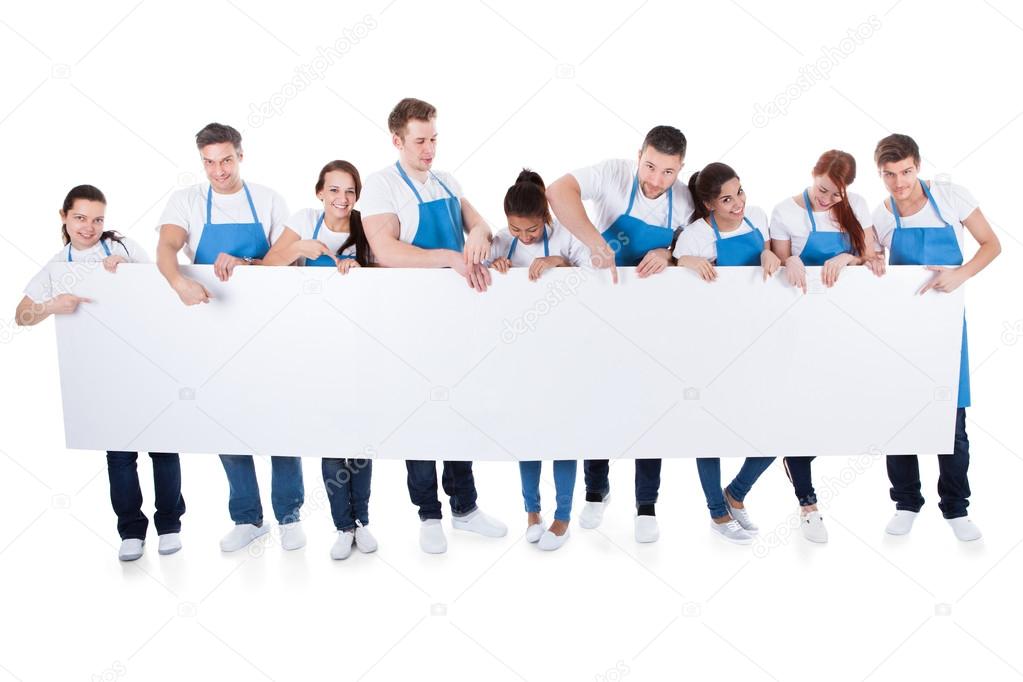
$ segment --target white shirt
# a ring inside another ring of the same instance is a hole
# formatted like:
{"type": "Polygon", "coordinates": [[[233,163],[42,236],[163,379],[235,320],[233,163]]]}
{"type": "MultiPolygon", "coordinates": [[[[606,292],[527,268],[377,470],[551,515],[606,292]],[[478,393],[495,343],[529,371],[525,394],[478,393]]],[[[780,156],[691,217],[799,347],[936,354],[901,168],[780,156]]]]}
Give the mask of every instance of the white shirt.
{"type": "MultiPolygon", "coordinates": [[[[195,254],[201,239],[206,220],[208,183],[201,183],[178,191],[171,195],[156,227],[158,232],[163,224],[173,224],[183,228],[189,233],[184,250],[189,260],[194,262],[195,254]]],[[[259,220],[269,244],[273,244],[283,231],[284,224],[289,214],[285,200],[279,193],[267,187],[246,181],[259,220]]],[[[252,213],[244,188],[233,194],[212,193],[211,223],[215,224],[224,223],[253,223],[252,213]]]]}
{"type": "MultiPolygon", "coordinates": [[[[685,256],[694,256],[704,258],[713,261],[717,258],[716,239],[713,228],[707,219],[702,219],[687,225],[678,238],[673,254],[676,259],[685,256]]],[[[745,216],[762,235],[766,244],[769,237],[767,214],[757,206],[747,206],[745,210],[745,216]]],[[[735,230],[728,232],[721,232],[721,239],[728,239],[753,232],[744,219],[735,230]]]]}
{"type": "MultiPolygon", "coordinates": [[[[571,173],[580,186],[583,201],[593,201],[597,214],[596,227],[602,234],[627,210],[634,180],[637,175],[637,161],[610,159],[589,167],[578,169],[571,173]]],[[[630,215],[650,225],[667,227],[668,209],[668,191],[655,199],[647,199],[638,187],[630,215]]],[[[694,207],[688,187],[678,177],[671,189],[672,199],[672,218],[670,228],[674,230],[687,224],[691,217],[694,207]]]]}
{"type": "MultiPolygon", "coordinates": [[[[411,244],[415,238],[419,224],[419,204],[411,189],[401,176],[394,163],[366,177],[358,203],[358,207],[363,218],[384,214],[395,214],[398,218],[400,226],[399,240],[411,244]]],[[[423,184],[408,175],[424,203],[439,199],[447,199],[451,195],[440,185],[441,181],[460,202],[462,195],[461,186],[450,173],[439,171],[431,171],[423,184]]],[[[464,226],[455,226],[460,229],[464,226]]]]}
{"type": "MultiPolygon", "coordinates": [[[[589,250],[565,228],[555,221],[552,225],[544,226],[548,236],[548,250],[550,256],[562,256],[570,266],[581,267],[589,265],[590,259],[589,250]]],[[[536,258],[544,257],[544,249],[543,238],[531,244],[526,244],[519,241],[511,258],[512,267],[529,267],[536,258]]],[[[515,240],[506,227],[494,237],[491,249],[491,261],[507,257],[512,244],[515,240]]]]}
{"type": "MultiPolygon", "coordinates": [[[[288,218],[284,226],[296,233],[301,240],[311,240],[318,220],[323,211],[318,208],[306,208],[298,211],[288,218]]],[[[337,251],[349,237],[349,232],[333,232],[324,222],[321,226],[316,239],[324,243],[330,249],[332,254],[336,254],[337,251]]],[[[346,256],[356,257],[356,247],[354,243],[342,253],[346,256]]],[[[305,265],[305,258],[300,256],[297,265],[305,265]]]]}
{"type": "MultiPolygon", "coordinates": [[[[790,196],[777,205],[772,212],[769,229],[770,237],[774,239],[791,241],[791,254],[797,256],[801,254],[811,229],[810,221],[805,208],[800,205],[790,196]]],[[[871,214],[866,201],[862,196],[854,193],[846,193],[855,216],[865,231],[872,226],[871,214]]],[[[833,218],[830,209],[823,212],[813,211],[817,231],[832,232],[840,232],[841,228],[833,218]]]]}
{"type": "MultiPolygon", "coordinates": [[[[30,281],[24,289],[24,294],[36,303],[48,300],[62,293],[69,293],[73,281],[63,282],[63,277],[59,280],[52,279],[47,267],[43,267],[30,281]]],[[[99,241],[91,247],[81,251],[66,245],[51,258],[49,262],[68,262],[69,247],[73,263],[86,263],[94,265],[104,260],[108,256],[99,241]]],[[[125,257],[128,263],[153,263],[148,254],[137,242],[127,237],[122,237],[123,244],[111,239],[106,240],[106,244],[110,251],[110,255],[119,255],[125,257]]]]}
{"type": "MultiPolygon", "coordinates": [[[[953,183],[934,181],[930,181],[929,186],[932,195],[940,210],[942,217],[953,226],[961,252],[965,255],[963,248],[963,222],[980,204],[966,188],[953,183]]],[[[890,249],[893,231],[895,230],[895,216],[882,202],[873,213],[874,226],[877,231],[879,240],[886,249],[890,249]]],[[[918,212],[910,216],[901,216],[902,225],[906,227],[945,227],[928,200],[918,212]]]]}

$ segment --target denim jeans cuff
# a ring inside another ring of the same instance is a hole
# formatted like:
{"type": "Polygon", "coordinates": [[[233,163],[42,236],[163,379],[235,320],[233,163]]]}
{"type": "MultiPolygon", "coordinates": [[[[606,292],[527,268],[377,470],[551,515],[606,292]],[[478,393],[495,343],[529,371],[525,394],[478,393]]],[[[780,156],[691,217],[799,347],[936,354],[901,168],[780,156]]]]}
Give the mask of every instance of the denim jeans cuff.
{"type": "Polygon", "coordinates": [[[452,515],[459,518],[467,516],[477,511],[478,507],[476,504],[473,504],[471,508],[463,511],[459,510],[456,511],[453,507],[452,509],[452,515]]]}

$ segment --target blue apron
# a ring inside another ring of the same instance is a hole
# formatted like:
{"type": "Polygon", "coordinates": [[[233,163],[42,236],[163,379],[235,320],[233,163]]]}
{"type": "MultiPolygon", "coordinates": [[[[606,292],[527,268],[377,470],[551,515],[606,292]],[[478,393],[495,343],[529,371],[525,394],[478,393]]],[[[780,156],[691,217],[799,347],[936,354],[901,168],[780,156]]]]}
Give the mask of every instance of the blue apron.
{"type": "Polygon", "coordinates": [[[710,223],[716,238],[716,266],[747,266],[760,265],[760,258],[764,249],[765,241],[760,231],[744,216],[743,221],[751,228],[751,232],[726,239],[721,237],[714,214],[710,213],[710,223]]]}
{"type": "Polygon", "coordinates": [[[803,197],[806,210],[809,218],[811,229],[810,233],[799,257],[806,266],[822,266],[827,260],[843,253],[853,253],[849,237],[845,232],[831,232],[817,231],[811,203],[809,197],[808,192],[804,190],[803,197]]]}
{"type": "MultiPolygon", "coordinates": [[[[328,255],[324,254],[312,260],[308,259],[305,260],[305,266],[320,267],[335,267],[335,262],[328,255]]],[[[324,213],[321,211],[312,235],[312,239],[316,240],[321,229],[324,219],[324,213]]],[[[349,255],[338,255],[337,259],[351,259],[356,257],[349,255]]]]}
{"type": "Polygon", "coordinates": [[[411,245],[426,249],[447,249],[460,252],[464,249],[464,236],[460,201],[436,175],[430,173],[447,193],[448,197],[425,202],[400,164],[397,161],[395,165],[402,178],[412,191],[419,204],[419,216],[418,227],[411,245]]]}
{"type": "MultiPolygon", "coordinates": [[[[543,230],[543,237],[544,257],[549,257],[549,240],[547,230],[547,226],[545,223],[543,230]]],[[[513,240],[508,252],[507,257],[510,261],[515,251],[519,240],[516,236],[513,240]]]]}
{"type": "MultiPolygon", "coordinates": [[[[100,240],[100,244],[104,252],[107,257],[111,256],[111,251],[105,241],[100,240]]],[[[67,262],[73,262],[72,255],[72,248],[70,242],[68,245],[67,262]]]]}
{"type": "MultiPolygon", "coordinates": [[[[890,204],[896,223],[892,238],[889,261],[891,265],[958,266],[963,263],[963,256],[953,226],[944,219],[926,183],[920,181],[921,186],[927,197],[928,201],[942,226],[914,227],[904,227],[894,198],[890,196],[890,204]]],[[[966,323],[964,316],[962,339],[957,408],[969,407],[971,401],[966,323]]]]}
{"type": "Polygon", "coordinates": [[[213,224],[212,219],[212,186],[208,189],[206,219],[203,228],[203,232],[195,251],[194,264],[213,264],[220,253],[227,253],[237,258],[263,258],[269,249],[269,243],[257,215],[252,198],[247,186],[243,182],[243,187],[251,210],[253,223],[227,223],[213,224]]]}
{"type": "Polygon", "coordinates": [[[667,190],[668,211],[666,227],[651,225],[630,215],[639,186],[637,174],[633,182],[629,202],[625,212],[620,216],[601,234],[608,244],[617,243],[618,247],[615,251],[615,266],[637,266],[650,250],[670,247],[674,233],[672,226],[672,187],[667,190]]]}

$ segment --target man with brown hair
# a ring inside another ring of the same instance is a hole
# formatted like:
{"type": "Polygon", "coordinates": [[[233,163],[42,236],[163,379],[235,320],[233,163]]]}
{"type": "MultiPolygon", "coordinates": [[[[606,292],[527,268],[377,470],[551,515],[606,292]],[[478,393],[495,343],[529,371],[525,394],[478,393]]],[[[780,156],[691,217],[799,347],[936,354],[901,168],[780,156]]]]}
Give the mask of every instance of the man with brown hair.
{"type": "MultiPolygon", "coordinates": [[[[880,140],[875,150],[875,161],[881,178],[890,195],[874,212],[873,221],[880,243],[890,251],[889,264],[924,266],[934,275],[919,291],[951,292],[985,268],[1001,251],[999,240],[979,207],[979,203],[965,187],[946,181],[924,181],[918,177],[921,157],[917,143],[908,135],[892,134],[880,140]],[[964,226],[979,244],[979,249],[968,262],[964,257],[964,226]]],[[[952,452],[938,455],[939,476],[938,480],[939,508],[959,541],[971,541],[981,538],[981,532],[968,516],[967,508],[970,491],[967,474],[969,465],[969,444],[965,424],[965,408],[971,404],[966,326],[964,317],[958,385],[956,419],[952,452]]],[[[895,514],[886,527],[886,532],[893,535],[908,535],[923,503],[918,457],[913,454],[887,455],[887,469],[891,484],[890,495],[896,506],[895,514]]]]}
{"type": "MultiPolygon", "coordinates": [[[[393,144],[400,154],[397,162],[365,178],[359,204],[367,239],[379,265],[385,267],[453,268],[477,291],[485,291],[491,279],[484,262],[489,256],[492,237],[490,227],[462,194],[461,187],[451,174],[432,170],[437,145],[436,108],[421,100],[406,97],[396,105],[388,119],[393,144]]],[[[504,524],[478,510],[471,461],[444,461],[442,484],[450,499],[454,528],[492,537],[503,537],[508,531],[504,524]]],[[[410,498],[418,506],[421,521],[420,546],[426,553],[444,553],[448,543],[440,524],[441,508],[437,492],[436,462],[410,459],[407,464],[410,498]]]]}

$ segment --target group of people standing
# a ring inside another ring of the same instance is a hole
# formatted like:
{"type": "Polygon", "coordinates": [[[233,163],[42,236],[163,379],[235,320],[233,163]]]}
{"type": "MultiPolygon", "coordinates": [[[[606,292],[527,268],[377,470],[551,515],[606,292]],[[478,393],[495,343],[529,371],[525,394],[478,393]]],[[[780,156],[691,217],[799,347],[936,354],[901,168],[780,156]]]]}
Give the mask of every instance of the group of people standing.
{"type": "MultiPolygon", "coordinates": [[[[738,172],[722,162],[712,163],[681,180],[688,141],[678,128],[657,125],[646,135],[635,159],[613,159],[566,174],[547,187],[538,173],[524,169],[504,196],[507,227],[495,234],[450,173],[432,169],[437,149],[436,108],[422,100],[404,98],[387,119],[398,160],[363,179],[353,163],[335,159],[321,168],[315,184],[316,205],[291,214],[279,193],[241,178],[242,136],[232,127],[212,122],[197,133],[196,143],[208,181],[172,194],[158,225],[157,267],[185,305],[209,303],[210,292],[178,269],[179,251],[193,264],[211,265],[218,279],[228,281],[235,268],[249,265],[335,267],[342,275],[357,267],[450,268],[476,291],[486,291],[495,272],[523,266],[533,281],[555,266],[606,268],[617,283],[617,267],[635,267],[638,277],[651,277],[676,264],[712,283],[720,267],[758,266],[766,281],[783,269],[786,282],[807,291],[806,266],[820,266],[823,285],[834,286],[846,266],[865,266],[882,277],[887,264],[926,266],[934,274],[922,291],[950,292],[988,265],[1000,253],[1000,243],[972,195],[962,185],[919,179],[920,151],[911,137],[894,133],[878,142],[873,159],[888,196],[872,212],[863,197],[848,190],[856,178],[856,160],[844,151],[828,150],[813,164],[808,185],[767,212],[749,203],[738,172]],[[964,227],[980,245],[974,256],[965,262],[964,227]],[[592,202],[593,219],[583,203],[592,202]]],[[[139,243],[104,226],[106,199],[97,188],[85,184],[71,189],[60,210],[63,244],[53,261],[99,262],[112,273],[121,262],[152,263],[139,243]]],[[[320,466],[337,534],[330,553],[335,560],[378,548],[368,520],[372,460],[324,457],[320,466]]],[[[714,534],[732,543],[751,544],[758,530],[743,500],[774,458],[752,456],[723,488],[719,458],[696,459],[714,534]]],[[[982,534],[967,515],[969,450],[964,412],[970,401],[966,330],[964,319],[954,448],[938,456],[940,509],[960,541],[976,540],[982,534]]],[[[540,461],[519,463],[526,515],[525,539],[548,551],[560,548],[568,538],[577,468],[576,460],[553,461],[556,509],[550,526],[540,514],[540,461]]],[[[221,454],[229,486],[228,510],[234,525],[219,543],[224,552],[238,551],[267,532],[253,458],[245,454],[221,454]]],[[[134,452],[107,452],[111,499],[122,540],[118,557],[126,561],[142,557],[147,528],[134,452]]],[[[301,458],[272,456],[271,502],[283,549],[294,551],[307,543],[300,519],[304,493],[301,458]]],[[[508,526],[479,508],[471,461],[443,461],[441,484],[450,501],[453,528],[490,537],[505,536],[508,526]]],[[[181,549],[180,518],[185,511],[178,454],[152,453],[159,552],[166,555],[181,549]]],[[[435,554],[447,551],[435,461],[406,461],[409,495],[420,514],[420,549],[435,554]]],[[[885,531],[897,535],[908,533],[924,502],[916,454],[897,454],[886,457],[895,512],[885,531]]],[[[16,313],[18,324],[33,325],[53,314],[70,314],[90,300],[60,290],[44,268],[28,285],[16,313]]],[[[661,459],[635,460],[635,540],[654,543],[659,536],[656,508],[661,479],[661,459]]],[[[802,534],[813,543],[828,541],[813,485],[811,457],[784,457],[784,467],[798,501],[802,534]]],[[[585,498],[578,523],[585,529],[599,527],[610,499],[608,460],[584,460],[585,498]]]]}

